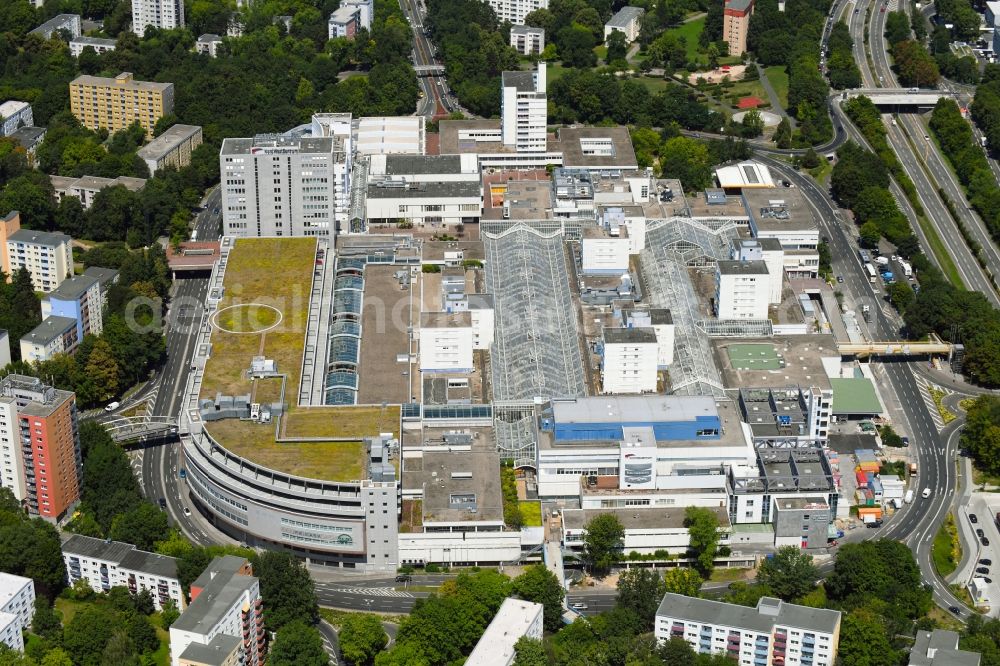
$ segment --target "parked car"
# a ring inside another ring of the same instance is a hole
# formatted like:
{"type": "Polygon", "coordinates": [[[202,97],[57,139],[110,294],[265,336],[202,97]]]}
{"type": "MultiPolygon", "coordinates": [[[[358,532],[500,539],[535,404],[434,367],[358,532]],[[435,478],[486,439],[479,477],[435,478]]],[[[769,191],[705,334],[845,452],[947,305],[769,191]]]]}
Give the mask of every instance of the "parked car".
{"type": "Polygon", "coordinates": [[[980,574],[987,575],[991,572],[990,571],[989,569],[985,567],[977,567],[975,571],[980,574]]]}
{"type": "Polygon", "coordinates": [[[988,558],[984,558],[979,560],[979,564],[986,566],[991,566],[992,562],[992,560],[988,558]]]}
{"type": "Polygon", "coordinates": [[[977,536],[981,538],[985,536],[984,532],[981,528],[977,528],[975,531],[977,536]]]}
{"type": "Polygon", "coordinates": [[[974,524],[978,523],[978,517],[974,514],[969,514],[969,518],[970,522],[974,524]]]}
{"type": "Polygon", "coordinates": [[[901,436],[902,446],[904,447],[908,447],[910,443],[909,438],[908,436],[903,436],[902,438],[901,436]]]}
{"type": "Polygon", "coordinates": [[[983,546],[989,546],[990,542],[988,538],[984,536],[980,538],[980,541],[983,546]]]}

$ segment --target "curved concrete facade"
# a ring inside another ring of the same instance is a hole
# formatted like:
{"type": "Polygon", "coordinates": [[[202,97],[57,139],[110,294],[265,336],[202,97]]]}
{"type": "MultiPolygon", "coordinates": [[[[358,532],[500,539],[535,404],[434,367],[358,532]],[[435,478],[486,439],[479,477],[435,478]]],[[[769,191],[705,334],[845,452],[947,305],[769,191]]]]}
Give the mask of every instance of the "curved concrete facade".
{"type": "Polygon", "coordinates": [[[203,429],[194,428],[195,432],[182,438],[187,484],[195,500],[212,518],[218,528],[252,546],[286,549],[317,564],[374,570],[395,570],[397,566],[399,488],[397,483],[365,480],[353,482],[332,482],[298,477],[262,467],[225,449],[203,429]]]}

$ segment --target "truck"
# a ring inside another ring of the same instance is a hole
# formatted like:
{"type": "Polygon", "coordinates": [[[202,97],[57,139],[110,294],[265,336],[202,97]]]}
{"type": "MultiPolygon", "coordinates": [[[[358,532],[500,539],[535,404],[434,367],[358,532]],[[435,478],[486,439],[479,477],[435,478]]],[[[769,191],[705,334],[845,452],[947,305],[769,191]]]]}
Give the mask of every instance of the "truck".
{"type": "Polygon", "coordinates": [[[914,477],[917,473],[918,468],[916,462],[911,462],[909,466],[909,474],[914,477]]]}
{"type": "Polygon", "coordinates": [[[870,323],[871,319],[871,311],[869,305],[862,305],[862,315],[865,321],[870,323]]]}
{"type": "Polygon", "coordinates": [[[888,266],[889,262],[889,258],[882,256],[880,256],[875,258],[875,263],[876,263],[881,266],[888,266]]]}
{"type": "Polygon", "coordinates": [[[881,275],[882,279],[886,282],[892,282],[894,279],[894,274],[890,271],[884,271],[881,275]]]}
{"type": "Polygon", "coordinates": [[[911,490],[907,490],[904,497],[904,503],[910,503],[913,501],[914,493],[912,489],[911,490]]]}
{"type": "Polygon", "coordinates": [[[861,249],[863,250],[859,250],[859,255],[861,263],[865,264],[869,262],[870,258],[869,257],[869,253],[865,250],[861,249]]]}
{"type": "Polygon", "coordinates": [[[907,278],[912,277],[913,274],[912,265],[908,262],[900,260],[898,263],[902,269],[903,273],[907,278]]]}

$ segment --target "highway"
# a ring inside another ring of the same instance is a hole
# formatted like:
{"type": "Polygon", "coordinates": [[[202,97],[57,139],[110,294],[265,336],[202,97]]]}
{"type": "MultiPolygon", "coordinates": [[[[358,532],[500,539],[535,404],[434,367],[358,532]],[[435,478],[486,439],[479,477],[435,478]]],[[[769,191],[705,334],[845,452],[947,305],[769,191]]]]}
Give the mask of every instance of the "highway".
{"type": "MultiPolygon", "coordinates": [[[[457,102],[451,98],[447,86],[447,82],[444,76],[424,76],[417,79],[424,96],[419,100],[415,115],[425,116],[429,120],[446,116],[452,110],[457,110],[457,102]]],[[[434,48],[424,31],[423,19],[422,0],[399,0],[401,8],[410,24],[413,33],[414,53],[414,67],[440,65],[435,56],[434,48]]]]}
{"type": "MultiPolygon", "coordinates": [[[[926,581],[933,589],[935,602],[945,608],[963,605],[937,576],[930,558],[930,548],[937,530],[952,504],[958,482],[955,460],[957,455],[957,437],[944,441],[940,436],[922,399],[914,374],[917,364],[898,359],[875,364],[876,372],[882,379],[881,386],[890,388],[899,409],[894,419],[897,430],[909,436],[916,453],[918,468],[918,489],[931,488],[931,496],[924,500],[918,492],[914,502],[905,506],[871,537],[891,538],[903,541],[914,551],[926,581]]],[[[858,312],[863,304],[869,305],[873,314],[867,333],[870,339],[891,340],[899,339],[900,322],[897,315],[875,292],[857,257],[858,249],[839,220],[841,216],[831,201],[814,181],[771,157],[757,157],[802,190],[816,213],[831,247],[834,274],[843,276],[845,282],[839,287],[858,312]]]]}
{"type": "MultiPolygon", "coordinates": [[[[207,294],[208,282],[207,276],[175,278],[170,306],[166,318],[166,361],[159,375],[151,414],[159,416],[176,416],[181,409],[183,392],[189,373],[189,365],[207,294]]],[[[220,541],[196,516],[196,506],[188,499],[186,491],[178,476],[181,465],[179,440],[175,436],[166,443],[147,446],[141,453],[141,484],[147,498],[155,502],[163,497],[171,524],[179,526],[186,536],[199,545],[209,545],[220,541]],[[185,509],[192,513],[185,516],[185,509]]],[[[199,240],[214,240],[219,238],[221,219],[221,190],[217,186],[204,201],[204,210],[200,212],[194,226],[199,240]]]]}
{"type": "MultiPolygon", "coordinates": [[[[962,236],[958,226],[939,195],[938,189],[941,185],[957,207],[967,214],[965,200],[960,191],[951,193],[940,178],[933,179],[922,166],[914,144],[923,146],[919,149],[930,165],[937,159],[938,168],[947,171],[933,143],[926,139],[928,130],[918,118],[904,112],[894,124],[891,115],[883,114],[888,140],[904,169],[914,184],[929,221],[936,227],[938,235],[954,262],[965,287],[982,293],[996,306],[1000,306],[1000,300],[990,281],[962,236]]],[[[885,22],[891,7],[888,0],[861,0],[858,5],[859,12],[851,16],[850,30],[854,43],[855,55],[860,68],[864,87],[900,87],[891,68],[884,38],[885,22]],[[866,14],[871,10],[868,33],[872,67],[869,66],[864,39],[866,28],[866,14]]],[[[991,249],[1000,267],[1000,257],[988,237],[985,247],[991,249]]],[[[921,237],[928,256],[933,256],[933,248],[921,237]]],[[[915,218],[911,218],[911,224],[915,230],[920,226],[915,218]]],[[[968,220],[965,225],[970,229],[976,225],[968,220]]]]}

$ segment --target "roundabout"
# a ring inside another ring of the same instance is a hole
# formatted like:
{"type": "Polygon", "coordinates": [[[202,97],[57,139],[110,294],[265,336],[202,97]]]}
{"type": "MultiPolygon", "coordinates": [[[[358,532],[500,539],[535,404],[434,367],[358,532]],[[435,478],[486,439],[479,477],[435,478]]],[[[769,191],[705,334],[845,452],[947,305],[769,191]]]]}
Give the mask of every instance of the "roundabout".
{"type": "Polygon", "coordinates": [[[248,303],[228,306],[215,313],[210,320],[213,327],[224,332],[234,334],[257,334],[266,332],[278,326],[284,318],[280,310],[272,306],[258,303],[248,303]]]}

